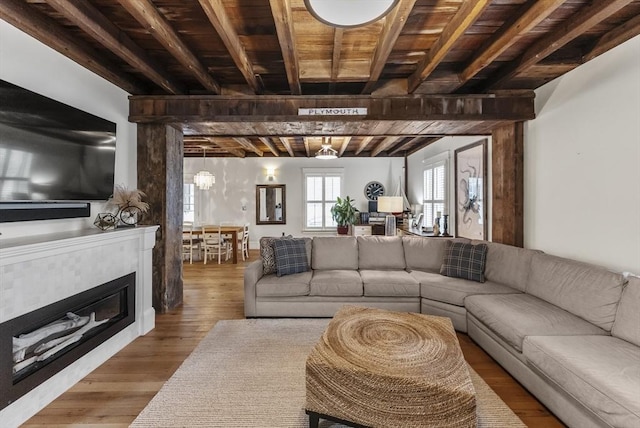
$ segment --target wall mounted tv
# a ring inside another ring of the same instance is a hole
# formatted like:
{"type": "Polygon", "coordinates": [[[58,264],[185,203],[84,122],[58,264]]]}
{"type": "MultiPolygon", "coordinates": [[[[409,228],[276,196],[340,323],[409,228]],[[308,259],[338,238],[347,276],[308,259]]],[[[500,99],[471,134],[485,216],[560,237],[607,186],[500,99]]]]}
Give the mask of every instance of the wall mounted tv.
{"type": "Polygon", "coordinates": [[[7,208],[7,202],[11,208],[20,202],[25,209],[47,203],[57,204],[73,201],[104,201],[112,194],[114,186],[116,135],[116,124],[91,114],[4,81],[0,81],[0,212],[7,208]]]}

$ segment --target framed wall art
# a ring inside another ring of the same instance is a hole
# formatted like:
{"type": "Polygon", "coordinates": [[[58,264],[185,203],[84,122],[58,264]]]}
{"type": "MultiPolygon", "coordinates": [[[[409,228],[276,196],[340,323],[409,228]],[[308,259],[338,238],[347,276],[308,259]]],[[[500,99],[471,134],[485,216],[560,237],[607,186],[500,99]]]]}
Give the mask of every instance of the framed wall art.
{"type": "Polygon", "coordinates": [[[487,239],[486,189],[487,177],[487,139],[456,149],[454,158],[455,168],[455,206],[456,236],[481,240],[487,239]]]}

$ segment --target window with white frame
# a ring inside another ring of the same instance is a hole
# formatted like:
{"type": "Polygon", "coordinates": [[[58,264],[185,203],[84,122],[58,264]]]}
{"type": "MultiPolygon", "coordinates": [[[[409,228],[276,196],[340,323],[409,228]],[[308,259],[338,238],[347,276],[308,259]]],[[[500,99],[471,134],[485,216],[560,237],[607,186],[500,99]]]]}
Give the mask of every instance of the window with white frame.
{"type": "Polygon", "coordinates": [[[194,222],[195,216],[195,185],[192,183],[183,183],[183,222],[194,222]]]}
{"type": "Polygon", "coordinates": [[[423,225],[427,227],[432,227],[438,212],[442,213],[446,212],[445,207],[448,207],[448,186],[447,182],[448,172],[448,153],[444,153],[433,158],[425,160],[423,188],[423,225]]]}
{"type": "Polygon", "coordinates": [[[336,226],[331,214],[330,209],[335,203],[338,196],[342,196],[343,191],[344,175],[343,168],[303,168],[304,190],[304,207],[303,220],[304,218],[303,230],[308,231],[334,231],[336,226]]]}

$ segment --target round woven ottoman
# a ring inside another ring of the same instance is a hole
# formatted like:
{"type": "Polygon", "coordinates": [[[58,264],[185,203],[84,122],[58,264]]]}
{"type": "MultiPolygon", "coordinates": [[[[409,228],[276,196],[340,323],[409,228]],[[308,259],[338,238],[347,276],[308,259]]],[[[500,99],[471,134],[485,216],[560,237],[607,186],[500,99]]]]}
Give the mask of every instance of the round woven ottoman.
{"type": "Polygon", "coordinates": [[[337,312],[306,360],[306,409],[312,428],[317,427],[320,417],[358,427],[476,427],[476,407],[475,392],[453,326],[448,318],[351,306],[345,306],[337,312]]]}

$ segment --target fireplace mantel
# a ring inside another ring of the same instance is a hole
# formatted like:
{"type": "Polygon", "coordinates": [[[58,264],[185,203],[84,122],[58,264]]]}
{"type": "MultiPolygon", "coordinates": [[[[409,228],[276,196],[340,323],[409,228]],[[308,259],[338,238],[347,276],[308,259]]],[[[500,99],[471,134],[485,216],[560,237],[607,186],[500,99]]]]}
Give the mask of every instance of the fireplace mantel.
{"type": "Polygon", "coordinates": [[[17,427],[137,337],[145,334],[155,327],[155,312],[152,306],[152,250],[155,245],[157,226],[141,226],[104,232],[97,229],[91,229],[0,240],[0,323],[4,322],[80,293],[119,277],[134,272],[136,277],[135,322],[90,352],[1,411],[0,416],[3,427],[17,427]]]}

